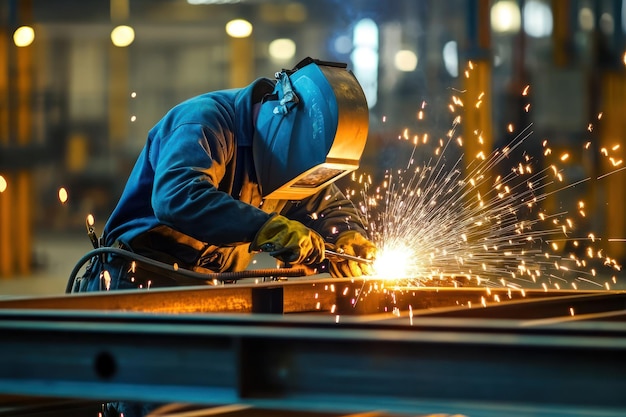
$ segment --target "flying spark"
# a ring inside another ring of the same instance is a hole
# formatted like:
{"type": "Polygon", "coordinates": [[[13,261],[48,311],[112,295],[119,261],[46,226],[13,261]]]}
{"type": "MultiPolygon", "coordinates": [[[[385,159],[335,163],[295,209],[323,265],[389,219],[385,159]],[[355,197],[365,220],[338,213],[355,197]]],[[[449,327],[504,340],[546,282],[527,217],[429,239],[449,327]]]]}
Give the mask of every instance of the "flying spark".
{"type": "Polygon", "coordinates": [[[63,187],[61,187],[58,191],[58,195],[59,201],[63,204],[67,202],[68,198],[68,194],[67,190],[63,187]]]}
{"type": "MultiPolygon", "coordinates": [[[[388,169],[385,174],[382,187],[371,187],[371,182],[362,184],[360,210],[365,216],[371,235],[379,250],[374,268],[379,276],[403,281],[402,285],[420,286],[436,277],[462,276],[479,285],[515,288],[538,286],[546,291],[550,288],[560,289],[564,281],[576,288],[581,281],[602,287],[591,264],[596,259],[611,270],[620,270],[621,266],[613,259],[603,256],[592,246],[597,239],[593,233],[579,237],[572,213],[585,218],[584,205],[580,200],[570,214],[565,208],[550,212],[541,204],[561,191],[572,189],[591,178],[569,182],[559,164],[569,160],[570,154],[566,152],[555,158],[551,152],[541,152],[537,157],[526,153],[524,145],[533,140],[532,123],[523,129],[503,148],[480,152],[469,161],[464,154],[464,143],[456,132],[462,120],[455,116],[452,129],[433,145],[402,141],[406,145],[412,144],[409,161],[403,170],[388,169]],[[416,154],[424,155],[423,147],[431,147],[432,155],[419,160],[416,154]],[[585,258],[585,250],[598,256],[585,258]],[[513,163],[512,158],[518,154],[520,159],[519,163],[513,163]]],[[[507,131],[514,132],[513,125],[508,124],[507,131]]],[[[546,140],[542,140],[543,148],[548,149],[546,140]]],[[[401,137],[409,136],[407,128],[401,137]]]]}

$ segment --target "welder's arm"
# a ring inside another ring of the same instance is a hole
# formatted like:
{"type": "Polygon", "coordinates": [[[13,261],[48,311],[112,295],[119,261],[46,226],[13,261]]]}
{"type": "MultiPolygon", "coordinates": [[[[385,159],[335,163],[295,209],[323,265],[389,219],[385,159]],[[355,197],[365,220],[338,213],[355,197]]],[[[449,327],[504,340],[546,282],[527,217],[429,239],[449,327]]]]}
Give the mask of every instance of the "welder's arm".
{"type": "Polygon", "coordinates": [[[332,184],[312,196],[296,202],[292,202],[286,213],[280,213],[289,218],[297,220],[316,231],[323,237],[325,241],[334,244],[340,234],[345,231],[350,230],[359,231],[363,236],[367,235],[365,227],[357,210],[354,205],[340,190],[335,184],[332,184]]]}
{"type": "Polygon", "coordinates": [[[196,124],[187,124],[177,128],[160,141],[160,146],[151,148],[149,157],[155,173],[153,186],[152,205],[156,216],[162,223],[203,242],[209,242],[214,245],[234,245],[251,241],[262,226],[270,219],[270,215],[251,205],[237,200],[227,193],[219,189],[220,184],[225,175],[226,167],[236,156],[236,149],[231,132],[225,132],[218,129],[196,124]]]}

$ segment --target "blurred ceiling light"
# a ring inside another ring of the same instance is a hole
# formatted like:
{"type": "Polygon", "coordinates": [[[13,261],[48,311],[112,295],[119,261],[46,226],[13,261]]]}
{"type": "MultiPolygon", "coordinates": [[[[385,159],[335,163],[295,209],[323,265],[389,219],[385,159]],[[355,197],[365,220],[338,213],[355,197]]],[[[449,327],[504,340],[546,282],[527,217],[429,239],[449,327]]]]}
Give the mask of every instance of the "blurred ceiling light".
{"type": "Polygon", "coordinates": [[[7,188],[7,182],[5,179],[1,174],[0,177],[0,193],[4,192],[7,188]]]}
{"type": "Polygon", "coordinates": [[[417,66],[418,61],[418,57],[413,51],[407,50],[400,50],[395,54],[394,61],[395,67],[400,71],[405,72],[409,72],[414,71],[417,66]]]}
{"type": "Polygon", "coordinates": [[[338,37],[337,37],[334,42],[334,48],[337,52],[341,54],[345,54],[349,53],[352,49],[352,41],[349,36],[343,35],[338,37]]]}
{"type": "Polygon", "coordinates": [[[553,17],[551,9],[549,5],[539,0],[528,0],[524,3],[523,12],[523,24],[525,33],[534,38],[542,38],[550,36],[552,34],[553,24],[553,17]]]}
{"type": "Polygon", "coordinates": [[[454,77],[458,77],[458,46],[456,41],[449,41],[444,45],[442,53],[445,67],[450,76],[454,77]]]}
{"type": "Polygon", "coordinates": [[[508,0],[501,0],[494,4],[491,9],[491,24],[494,31],[500,33],[516,33],[519,31],[521,24],[521,15],[519,7],[516,1],[508,0]]]}
{"type": "Polygon", "coordinates": [[[295,56],[296,49],[296,45],[294,41],[290,39],[286,38],[279,38],[281,39],[276,39],[271,42],[268,49],[271,57],[276,60],[283,61],[291,59],[295,56]]]}
{"type": "Polygon", "coordinates": [[[357,22],[353,30],[353,42],[354,48],[350,56],[352,61],[354,74],[363,88],[369,108],[373,108],[377,102],[378,84],[379,46],[379,31],[378,26],[372,19],[366,18],[357,22]]]}
{"type": "Polygon", "coordinates": [[[116,27],[111,31],[111,40],[114,45],[118,47],[126,47],[130,45],[134,41],[135,35],[134,30],[132,27],[124,25],[120,25],[116,27]]]}
{"type": "Polygon", "coordinates": [[[591,31],[595,28],[594,17],[594,13],[592,9],[588,7],[584,7],[579,10],[578,16],[578,20],[580,28],[584,31],[591,31]]]}
{"type": "Polygon", "coordinates": [[[20,47],[24,47],[29,46],[33,42],[35,37],[35,33],[33,28],[29,26],[22,26],[15,30],[13,35],[13,39],[16,46],[20,47]]]}
{"type": "Polygon", "coordinates": [[[199,5],[218,4],[231,4],[238,3],[241,1],[239,0],[187,0],[187,3],[191,5],[199,5]]]}
{"type": "Polygon", "coordinates": [[[614,25],[615,27],[614,19],[612,15],[608,13],[603,13],[600,18],[599,25],[600,28],[603,33],[607,35],[612,35],[614,31],[614,25]]]}
{"type": "Polygon", "coordinates": [[[359,47],[363,47],[372,48],[378,49],[378,37],[379,35],[378,26],[372,19],[366,18],[359,21],[355,26],[353,32],[353,37],[355,46],[359,47]]]}
{"type": "Polygon", "coordinates": [[[226,25],[226,31],[229,36],[236,38],[245,38],[250,36],[253,28],[251,23],[246,20],[242,19],[235,19],[230,21],[226,25]]]}

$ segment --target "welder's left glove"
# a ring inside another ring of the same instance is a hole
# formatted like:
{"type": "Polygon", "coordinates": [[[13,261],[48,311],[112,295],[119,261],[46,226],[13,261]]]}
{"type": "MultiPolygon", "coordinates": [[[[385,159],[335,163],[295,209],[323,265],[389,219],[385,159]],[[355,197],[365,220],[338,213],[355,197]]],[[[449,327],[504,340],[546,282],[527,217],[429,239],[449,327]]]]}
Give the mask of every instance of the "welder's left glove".
{"type": "MultiPolygon", "coordinates": [[[[340,234],[334,246],[335,251],[344,253],[348,255],[355,256],[365,259],[374,259],[376,255],[377,250],[376,246],[361,234],[355,231],[346,231],[340,234]]],[[[329,257],[329,271],[332,276],[337,278],[342,277],[357,277],[363,275],[368,275],[374,273],[372,265],[344,259],[329,257]]]]}
{"type": "Polygon", "coordinates": [[[292,264],[299,264],[312,265],[317,264],[323,261],[325,248],[323,238],[316,232],[297,221],[289,219],[281,215],[275,214],[263,225],[249,246],[249,251],[266,251],[272,256],[285,263],[292,264]]]}

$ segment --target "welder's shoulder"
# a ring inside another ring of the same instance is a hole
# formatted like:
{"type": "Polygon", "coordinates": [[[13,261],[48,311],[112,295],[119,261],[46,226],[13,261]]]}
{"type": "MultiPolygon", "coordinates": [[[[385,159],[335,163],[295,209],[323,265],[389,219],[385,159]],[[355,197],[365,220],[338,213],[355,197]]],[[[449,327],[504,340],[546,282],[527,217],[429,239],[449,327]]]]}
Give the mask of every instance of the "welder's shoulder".
{"type": "Polygon", "coordinates": [[[172,108],[168,112],[157,124],[154,128],[162,132],[170,132],[184,125],[195,124],[220,130],[227,129],[234,124],[234,95],[227,90],[202,94],[184,101],[172,108]]]}

